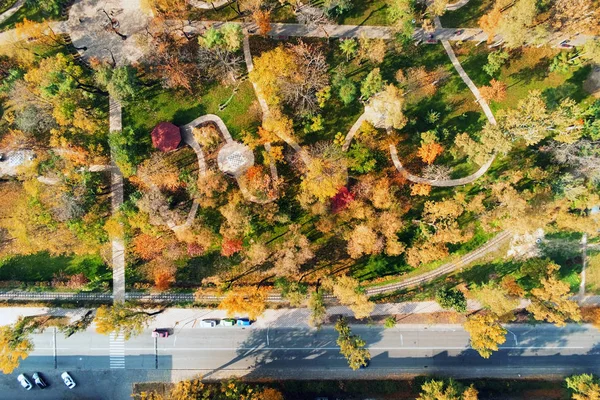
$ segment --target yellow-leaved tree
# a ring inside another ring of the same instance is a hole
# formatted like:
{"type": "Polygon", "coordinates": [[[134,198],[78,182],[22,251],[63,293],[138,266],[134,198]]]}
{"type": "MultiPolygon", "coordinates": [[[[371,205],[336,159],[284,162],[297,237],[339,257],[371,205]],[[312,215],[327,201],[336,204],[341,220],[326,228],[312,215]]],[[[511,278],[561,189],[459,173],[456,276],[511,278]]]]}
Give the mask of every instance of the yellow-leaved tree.
{"type": "Polygon", "coordinates": [[[465,330],[470,334],[470,339],[471,347],[479,353],[484,358],[489,358],[493,351],[498,351],[498,346],[506,341],[506,329],[500,324],[496,315],[492,313],[486,313],[473,316],[466,321],[464,325],[465,330]]]}
{"type": "Polygon", "coordinates": [[[19,365],[21,360],[23,360],[28,357],[29,353],[33,350],[34,346],[28,335],[30,333],[19,329],[19,323],[5,326],[0,327],[0,369],[5,374],[11,374],[19,365]]]}
{"type": "Polygon", "coordinates": [[[264,311],[266,307],[266,302],[268,294],[268,290],[264,288],[249,286],[243,287],[236,287],[229,291],[218,307],[227,311],[228,316],[233,316],[237,314],[247,314],[249,318],[253,320],[260,316],[264,311]]]}
{"type": "Polygon", "coordinates": [[[96,332],[107,335],[111,333],[119,334],[123,334],[125,341],[134,336],[139,335],[149,323],[153,316],[161,312],[147,312],[140,309],[130,307],[121,303],[117,303],[112,306],[101,305],[98,309],[94,321],[96,325],[96,332]]]}

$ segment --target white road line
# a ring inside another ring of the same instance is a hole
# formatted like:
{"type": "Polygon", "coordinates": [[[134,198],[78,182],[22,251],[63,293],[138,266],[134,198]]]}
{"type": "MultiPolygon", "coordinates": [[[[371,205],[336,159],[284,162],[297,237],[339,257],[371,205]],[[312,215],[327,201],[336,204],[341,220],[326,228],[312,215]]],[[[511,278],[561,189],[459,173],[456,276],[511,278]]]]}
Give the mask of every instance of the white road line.
{"type": "MultiPolygon", "coordinates": [[[[274,351],[278,350],[291,351],[304,351],[327,350],[339,350],[339,347],[258,347],[248,348],[242,347],[220,348],[201,348],[203,347],[185,348],[164,347],[160,350],[164,352],[173,351],[234,351],[238,350],[249,351],[274,351]]],[[[471,347],[466,345],[462,346],[412,347],[407,346],[395,347],[376,347],[366,346],[371,350],[467,350],[471,347]]],[[[553,347],[537,346],[499,346],[501,350],[573,350],[580,350],[584,349],[591,350],[591,347],[577,346],[557,346],[553,347]]],[[[154,349],[142,347],[138,348],[128,347],[126,352],[130,353],[138,351],[154,351],[154,349]]],[[[91,351],[105,351],[105,348],[90,348],[91,351]]],[[[37,350],[44,350],[42,348],[37,350]]]]}
{"type": "Polygon", "coordinates": [[[109,364],[111,369],[125,369],[125,347],[124,338],[122,334],[117,335],[113,333],[109,337],[109,364]]]}

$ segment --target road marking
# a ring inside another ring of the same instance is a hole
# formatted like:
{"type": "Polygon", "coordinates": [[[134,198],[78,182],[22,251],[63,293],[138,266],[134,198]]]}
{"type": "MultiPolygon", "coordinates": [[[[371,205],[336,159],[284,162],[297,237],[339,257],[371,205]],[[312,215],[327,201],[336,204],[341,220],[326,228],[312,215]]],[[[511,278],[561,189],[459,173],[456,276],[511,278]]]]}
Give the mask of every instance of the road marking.
{"type": "MultiPolygon", "coordinates": [[[[294,351],[335,350],[339,352],[339,347],[254,347],[250,348],[242,347],[217,348],[213,347],[209,348],[198,347],[190,348],[182,348],[166,347],[161,349],[166,352],[171,351],[233,351],[237,350],[250,351],[277,351],[275,350],[294,351]]],[[[591,350],[591,347],[577,346],[557,346],[553,347],[537,346],[500,346],[500,350],[580,350],[584,349],[591,350]]],[[[429,347],[410,347],[406,346],[396,347],[366,347],[371,350],[467,350],[472,349],[468,346],[457,346],[451,347],[447,346],[429,347]]],[[[154,348],[141,347],[137,348],[128,347],[127,352],[146,351],[154,351],[154,348]]],[[[90,348],[91,351],[106,351],[106,348],[90,348]]]]}
{"type": "Polygon", "coordinates": [[[122,333],[116,335],[115,333],[111,333],[109,337],[110,339],[109,345],[109,349],[110,369],[125,369],[125,351],[124,338],[122,333]]]}

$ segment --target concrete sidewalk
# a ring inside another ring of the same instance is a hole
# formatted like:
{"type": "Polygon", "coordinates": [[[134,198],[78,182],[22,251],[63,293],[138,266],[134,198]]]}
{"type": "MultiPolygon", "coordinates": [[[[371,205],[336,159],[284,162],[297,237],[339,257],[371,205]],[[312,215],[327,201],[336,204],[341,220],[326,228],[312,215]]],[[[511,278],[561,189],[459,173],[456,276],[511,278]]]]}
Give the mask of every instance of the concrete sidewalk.
{"type": "MultiPolygon", "coordinates": [[[[155,326],[166,327],[193,327],[202,319],[222,319],[227,317],[226,311],[217,309],[203,308],[168,308],[162,313],[157,315],[151,324],[155,326]]],[[[278,327],[297,327],[302,328],[309,327],[308,321],[310,316],[310,310],[306,308],[284,308],[280,309],[267,309],[252,326],[257,328],[278,327]]],[[[38,307],[7,307],[0,310],[0,326],[14,323],[21,316],[52,315],[69,317],[74,320],[80,318],[89,309],[69,309],[38,307]]],[[[433,301],[419,302],[391,303],[376,304],[372,317],[400,314],[425,314],[446,311],[433,301]]],[[[334,306],[327,309],[327,314],[331,316],[342,315],[350,317],[354,314],[347,306],[334,306]]],[[[473,311],[482,308],[477,302],[468,300],[468,310],[473,311]]],[[[528,301],[523,301],[521,307],[527,306],[528,301]]],[[[244,317],[244,315],[236,315],[236,317],[244,317]]]]}

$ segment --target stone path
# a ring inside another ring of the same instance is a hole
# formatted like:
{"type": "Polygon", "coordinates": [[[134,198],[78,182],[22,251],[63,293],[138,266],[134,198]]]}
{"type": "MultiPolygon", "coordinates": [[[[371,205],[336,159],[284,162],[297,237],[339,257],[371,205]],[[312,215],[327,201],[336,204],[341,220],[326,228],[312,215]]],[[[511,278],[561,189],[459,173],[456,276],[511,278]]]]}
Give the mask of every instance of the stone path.
{"type": "MultiPolygon", "coordinates": [[[[113,287],[114,302],[125,302],[125,249],[123,237],[114,237],[111,239],[112,251],[113,287]]],[[[119,169],[115,163],[111,161],[112,170],[111,171],[111,190],[112,196],[111,203],[111,207],[113,215],[117,212],[123,203],[123,177],[119,169]]],[[[109,102],[109,120],[110,132],[122,132],[122,105],[116,100],[110,97],[109,102]]],[[[114,158],[111,151],[111,158],[114,158]]]]}
{"type": "Polygon", "coordinates": [[[459,9],[469,3],[469,0],[460,0],[456,2],[451,4],[447,4],[446,7],[446,11],[454,11],[459,9]]]}
{"type": "MultiPolygon", "coordinates": [[[[393,144],[389,145],[391,157],[396,168],[405,178],[414,183],[426,184],[437,187],[451,187],[464,185],[472,183],[486,173],[495,159],[495,154],[474,173],[466,177],[457,179],[439,180],[428,179],[411,174],[404,168],[399,159],[396,146],[393,144]]],[[[454,67],[461,78],[472,92],[487,118],[494,126],[497,122],[485,99],[482,98],[479,90],[464,70],[456,56],[448,40],[440,40],[454,67]]],[[[439,17],[434,18],[436,29],[441,29],[441,23],[439,17]]]]}
{"type": "Polygon", "coordinates": [[[438,180],[429,179],[417,176],[407,171],[399,160],[396,146],[390,143],[389,147],[392,160],[397,170],[408,180],[414,183],[426,184],[435,187],[452,187],[464,185],[472,183],[485,174],[495,159],[494,155],[474,173],[465,177],[456,179],[438,180]]]}
{"type": "MultiPolygon", "coordinates": [[[[286,135],[282,135],[281,132],[276,132],[277,136],[296,151],[300,156],[305,164],[307,164],[309,160],[309,156],[294,139],[286,135]]],[[[245,61],[247,65],[248,72],[253,71],[253,64],[251,52],[247,30],[243,40],[243,49],[245,61]]],[[[259,89],[253,81],[252,84],[259,102],[262,111],[263,117],[263,121],[270,113],[268,105],[266,101],[261,95],[259,89]]]]}
{"type": "Polygon", "coordinates": [[[24,5],[25,1],[26,0],[18,0],[14,5],[1,14],[0,15],[0,25],[13,15],[24,5]]]}
{"type": "Polygon", "coordinates": [[[348,150],[355,135],[361,127],[362,125],[366,120],[366,113],[363,113],[357,120],[353,125],[349,131],[346,137],[343,145],[342,148],[343,151],[348,151],[348,150]]]}
{"type": "Polygon", "coordinates": [[[234,0],[223,0],[211,1],[193,0],[189,0],[189,4],[194,7],[197,8],[206,10],[207,9],[216,9],[221,7],[233,1],[234,0]]]}

